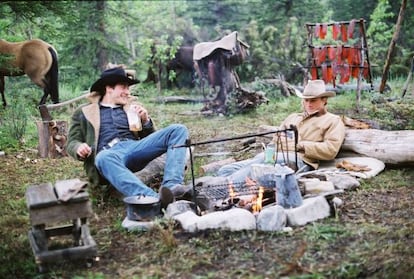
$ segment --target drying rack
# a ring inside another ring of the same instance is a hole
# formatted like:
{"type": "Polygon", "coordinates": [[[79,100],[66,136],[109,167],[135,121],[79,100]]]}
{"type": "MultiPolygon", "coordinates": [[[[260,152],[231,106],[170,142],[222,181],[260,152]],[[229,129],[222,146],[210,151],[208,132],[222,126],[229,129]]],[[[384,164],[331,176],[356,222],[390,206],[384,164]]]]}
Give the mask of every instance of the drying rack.
{"type": "Polygon", "coordinates": [[[365,29],[365,19],[353,19],[349,21],[345,21],[326,23],[306,23],[308,51],[307,58],[307,67],[306,76],[310,75],[312,79],[323,79],[326,84],[331,83],[335,86],[339,75],[339,83],[343,84],[349,82],[351,78],[357,78],[357,92],[356,99],[358,110],[361,97],[361,81],[364,79],[371,84],[371,90],[373,90],[372,75],[365,29]]]}

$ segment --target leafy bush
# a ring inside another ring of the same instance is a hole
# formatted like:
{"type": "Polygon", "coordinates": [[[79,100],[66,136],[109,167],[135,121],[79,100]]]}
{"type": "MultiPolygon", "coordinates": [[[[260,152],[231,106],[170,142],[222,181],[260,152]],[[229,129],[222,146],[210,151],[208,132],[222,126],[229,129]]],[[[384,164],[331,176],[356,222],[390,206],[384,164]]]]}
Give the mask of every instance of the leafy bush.
{"type": "Polygon", "coordinates": [[[24,142],[24,137],[27,128],[28,120],[31,114],[29,107],[23,98],[24,97],[18,97],[11,100],[8,105],[7,109],[3,112],[3,116],[1,121],[2,125],[0,129],[0,133],[2,136],[0,142],[0,147],[16,147],[19,143],[24,142]]]}

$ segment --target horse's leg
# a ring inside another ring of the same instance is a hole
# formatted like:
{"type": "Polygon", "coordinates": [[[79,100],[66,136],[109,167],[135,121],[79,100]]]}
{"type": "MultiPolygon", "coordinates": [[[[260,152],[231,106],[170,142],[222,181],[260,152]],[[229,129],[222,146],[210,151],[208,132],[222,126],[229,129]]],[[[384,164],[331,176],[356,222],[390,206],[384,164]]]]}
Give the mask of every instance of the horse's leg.
{"type": "Polygon", "coordinates": [[[2,95],[3,106],[6,107],[7,105],[7,104],[4,92],[5,88],[5,78],[4,76],[0,76],[0,91],[2,95]]]}
{"type": "Polygon", "coordinates": [[[204,98],[205,100],[206,98],[206,97],[204,89],[204,79],[202,71],[198,62],[199,61],[193,61],[194,68],[199,80],[200,86],[201,92],[202,90],[202,94],[204,98]]]}
{"type": "Polygon", "coordinates": [[[58,60],[57,55],[54,49],[50,48],[48,49],[51,55],[52,59],[52,63],[50,68],[46,75],[47,81],[45,89],[45,94],[42,99],[45,103],[47,95],[50,95],[51,98],[53,103],[59,103],[59,98],[58,77],[58,72],[59,74],[58,65],[58,60]],[[47,88],[47,93],[46,91],[47,88]]]}
{"type": "Polygon", "coordinates": [[[45,81],[46,85],[45,83],[44,93],[39,103],[39,107],[40,105],[44,105],[46,102],[47,98],[49,94],[49,83],[48,85],[47,81],[45,81]]]}

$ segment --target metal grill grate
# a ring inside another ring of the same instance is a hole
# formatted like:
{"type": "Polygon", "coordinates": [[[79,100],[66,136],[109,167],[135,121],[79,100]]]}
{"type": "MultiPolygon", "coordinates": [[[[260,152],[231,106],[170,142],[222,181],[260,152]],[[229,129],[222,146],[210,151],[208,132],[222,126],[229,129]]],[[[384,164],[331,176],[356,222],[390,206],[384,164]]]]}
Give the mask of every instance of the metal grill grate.
{"type": "Polygon", "coordinates": [[[257,185],[252,186],[248,185],[244,182],[233,182],[235,183],[223,184],[196,186],[197,192],[206,196],[211,199],[217,199],[215,200],[221,199],[228,198],[230,195],[229,191],[231,186],[236,196],[247,195],[257,195],[259,188],[257,185]]]}

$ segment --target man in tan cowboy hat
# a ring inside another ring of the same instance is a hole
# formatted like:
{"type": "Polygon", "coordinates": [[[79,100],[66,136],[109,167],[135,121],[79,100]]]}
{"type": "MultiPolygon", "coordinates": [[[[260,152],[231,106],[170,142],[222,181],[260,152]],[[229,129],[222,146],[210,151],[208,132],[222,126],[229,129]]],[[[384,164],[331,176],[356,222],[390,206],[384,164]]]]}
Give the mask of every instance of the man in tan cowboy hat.
{"type": "Polygon", "coordinates": [[[90,103],[79,107],[73,114],[68,136],[67,151],[73,157],[84,162],[84,168],[92,185],[99,185],[105,180],[124,196],[133,196],[137,195],[159,197],[162,205],[164,207],[190,190],[183,185],[184,173],[186,161],[186,150],[182,148],[173,148],[173,146],[185,144],[188,137],[188,129],[180,124],[172,124],[162,129],[156,131],[153,122],[145,108],[136,101],[136,97],[130,95],[129,86],[139,82],[128,77],[122,68],[113,68],[104,71],[99,79],[91,86],[90,103]],[[158,193],[143,183],[134,173],[142,169],[150,162],[166,152],[166,158],[162,185],[158,193]],[[133,115],[137,122],[132,126],[132,119],[129,115],[133,115]]]}
{"type": "MultiPolygon", "coordinates": [[[[280,125],[280,130],[288,129],[292,127],[296,127],[298,134],[298,139],[296,147],[298,172],[309,171],[318,168],[320,161],[331,160],[335,158],[339,151],[345,136],[345,127],[340,117],[327,111],[328,98],[335,96],[335,92],[326,91],[324,80],[310,80],[304,89],[303,94],[297,94],[302,100],[303,112],[290,114],[280,125]]],[[[243,181],[245,177],[250,175],[250,165],[256,163],[264,163],[264,153],[260,153],[253,158],[224,166],[218,171],[218,175],[225,176],[234,181],[243,181]]],[[[288,146],[279,146],[282,150],[289,151],[294,151],[295,145],[293,140],[288,140],[288,146]]],[[[286,163],[283,154],[279,153],[276,162],[281,164],[286,163]]],[[[278,134],[275,137],[276,144],[284,144],[286,139],[280,140],[276,137],[281,135],[278,134]]],[[[294,152],[289,152],[288,156],[291,162],[295,160],[294,152]]]]}

